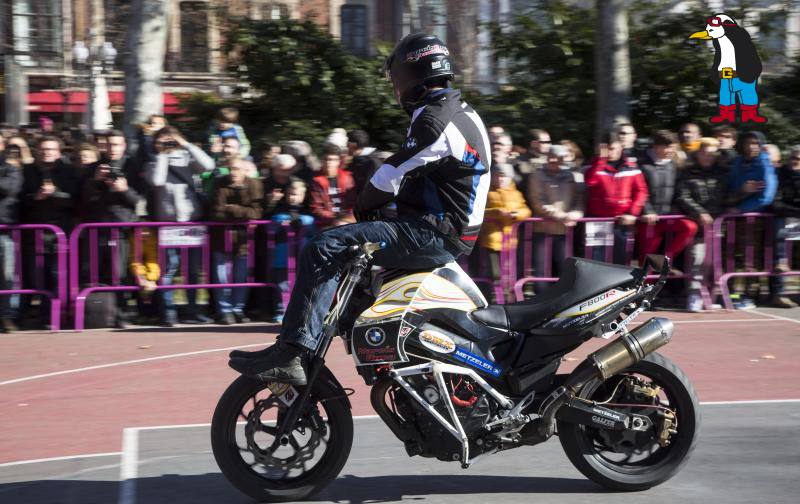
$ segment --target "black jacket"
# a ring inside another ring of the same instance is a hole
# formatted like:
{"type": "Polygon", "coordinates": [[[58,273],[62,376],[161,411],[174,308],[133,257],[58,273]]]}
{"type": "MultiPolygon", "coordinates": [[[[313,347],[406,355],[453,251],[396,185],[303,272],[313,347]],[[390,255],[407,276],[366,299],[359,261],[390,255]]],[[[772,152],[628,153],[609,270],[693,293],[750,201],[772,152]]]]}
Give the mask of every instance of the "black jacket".
{"type": "Polygon", "coordinates": [[[360,194],[366,184],[371,178],[374,173],[382,164],[381,160],[375,155],[375,151],[371,149],[368,153],[353,157],[348,168],[352,175],[355,184],[356,194],[360,194]]]}
{"type": "Polygon", "coordinates": [[[24,180],[21,195],[21,221],[27,223],[44,223],[57,225],[64,231],[70,231],[75,222],[75,212],[79,197],[79,180],[72,165],[67,164],[60,160],[50,169],[40,167],[38,164],[26,165],[23,172],[24,180]],[[36,196],[45,179],[50,179],[57,189],[50,197],[36,201],[36,196]]]}
{"type": "Polygon", "coordinates": [[[22,170],[12,165],[4,162],[0,164],[0,223],[5,224],[14,224],[19,222],[18,208],[19,200],[19,196],[23,183],[23,175],[22,170]]]}
{"type": "Polygon", "coordinates": [[[778,170],[778,189],[770,211],[781,217],[800,217],[800,171],[793,170],[785,165],[778,170]]]}
{"type": "Polygon", "coordinates": [[[643,213],[646,214],[667,215],[672,212],[676,180],[676,170],[674,162],[671,161],[660,166],[656,164],[653,158],[648,151],[643,154],[639,161],[639,165],[645,177],[648,187],[649,196],[645,203],[643,213]]]}
{"type": "Polygon", "coordinates": [[[398,152],[390,157],[374,174],[361,193],[357,207],[359,211],[376,209],[393,200],[397,203],[397,217],[414,217],[427,221],[448,237],[461,253],[469,253],[475,243],[482,223],[490,182],[490,167],[491,163],[490,144],[483,122],[475,111],[461,100],[460,90],[444,89],[430,94],[413,113],[407,136],[398,152]]]}
{"type": "Polygon", "coordinates": [[[716,164],[709,169],[695,165],[691,165],[682,171],[677,181],[675,195],[675,203],[680,211],[695,219],[699,218],[700,214],[707,213],[714,217],[724,212],[727,186],[727,169],[716,164]]]}
{"type": "Polygon", "coordinates": [[[135,189],[129,186],[128,190],[124,192],[112,192],[105,181],[99,181],[92,178],[84,182],[82,197],[82,203],[85,210],[84,219],[88,222],[131,222],[136,221],[136,207],[142,197],[135,189]]]}

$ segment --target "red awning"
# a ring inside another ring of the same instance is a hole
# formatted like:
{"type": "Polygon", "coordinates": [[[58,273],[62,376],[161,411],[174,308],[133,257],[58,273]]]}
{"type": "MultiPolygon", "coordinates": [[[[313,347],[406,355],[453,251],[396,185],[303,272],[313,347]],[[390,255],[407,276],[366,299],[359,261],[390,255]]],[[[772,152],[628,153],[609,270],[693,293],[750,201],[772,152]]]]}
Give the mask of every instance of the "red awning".
{"type": "MultiPolygon", "coordinates": [[[[30,112],[53,113],[85,113],[88,100],[88,91],[44,91],[28,93],[28,108],[30,112]]],[[[173,93],[163,92],[164,114],[181,114],[186,112],[179,105],[179,100],[173,93]]],[[[122,112],[124,108],[124,91],[109,91],[109,100],[112,112],[122,112]]]]}

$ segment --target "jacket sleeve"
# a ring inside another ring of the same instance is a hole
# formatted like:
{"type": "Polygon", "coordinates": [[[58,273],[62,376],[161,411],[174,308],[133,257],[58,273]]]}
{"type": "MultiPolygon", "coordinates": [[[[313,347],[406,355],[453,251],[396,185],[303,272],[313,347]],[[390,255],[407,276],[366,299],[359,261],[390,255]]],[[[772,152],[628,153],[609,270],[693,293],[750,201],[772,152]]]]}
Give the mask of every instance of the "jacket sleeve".
{"type": "Polygon", "coordinates": [[[541,199],[541,195],[539,189],[539,172],[537,171],[530,174],[528,178],[528,185],[527,192],[529,200],[533,207],[533,211],[537,217],[547,217],[552,215],[552,211],[545,209],[545,205],[542,204],[541,199]]]}
{"type": "Polygon", "coordinates": [[[532,213],[530,208],[526,204],[524,196],[518,189],[514,189],[513,194],[514,198],[514,202],[512,210],[516,212],[515,220],[519,221],[524,220],[531,217],[532,213]]]}
{"type": "Polygon", "coordinates": [[[199,147],[189,142],[185,147],[189,154],[193,159],[196,165],[200,167],[201,171],[209,171],[215,169],[215,160],[199,147]]]}
{"type": "Polygon", "coordinates": [[[145,167],[146,180],[154,187],[165,186],[168,173],[169,160],[167,154],[163,153],[159,153],[156,157],[155,161],[148,162],[145,167]]]}
{"type": "Polygon", "coordinates": [[[634,176],[632,202],[630,213],[635,216],[639,216],[640,215],[649,196],[649,193],[646,181],[643,173],[639,173],[638,175],[634,176]]]}
{"type": "MultiPolygon", "coordinates": [[[[658,213],[654,207],[649,197],[650,185],[646,175],[645,174],[644,170],[642,170],[642,176],[648,191],[648,197],[645,201],[643,207],[642,214],[656,214],[658,213]]],[[[634,184],[634,192],[636,191],[635,186],[638,184],[634,184]]]]}
{"type": "Polygon", "coordinates": [[[357,207],[361,210],[373,210],[379,208],[393,199],[399,192],[403,179],[408,176],[421,175],[423,170],[429,170],[434,168],[434,163],[451,155],[451,147],[445,134],[443,124],[436,118],[423,112],[411,125],[408,135],[398,152],[388,158],[375,172],[366,186],[359,199],[357,207]]]}
{"type": "Polygon", "coordinates": [[[240,144],[240,154],[242,158],[246,158],[250,154],[251,148],[251,144],[242,126],[236,123],[235,127],[237,136],[239,140],[240,144]]]}
{"type": "Polygon", "coordinates": [[[22,189],[23,181],[23,176],[22,171],[11,165],[7,164],[4,167],[4,172],[0,178],[0,196],[4,197],[9,196],[17,196],[22,189]]]}
{"type": "Polygon", "coordinates": [[[570,214],[575,218],[583,218],[585,212],[587,192],[586,189],[584,174],[577,172],[573,172],[573,176],[575,181],[573,188],[574,193],[573,198],[573,208],[567,213],[570,214]]]}
{"type": "Polygon", "coordinates": [[[263,198],[263,193],[261,181],[253,178],[253,183],[251,183],[247,189],[249,194],[249,201],[241,205],[234,205],[232,206],[234,216],[239,219],[250,220],[259,219],[262,213],[262,207],[261,202],[263,198]]]}
{"type": "Polygon", "coordinates": [[[588,189],[598,184],[599,181],[597,173],[600,169],[604,167],[606,163],[605,159],[595,156],[592,160],[590,166],[584,174],[584,182],[586,189],[588,189]]]}
{"type": "Polygon", "coordinates": [[[774,168],[769,160],[767,153],[761,152],[758,159],[759,169],[761,177],[765,185],[762,191],[746,198],[736,206],[742,212],[756,212],[771,204],[775,197],[777,186],[777,178],[774,168]]]}

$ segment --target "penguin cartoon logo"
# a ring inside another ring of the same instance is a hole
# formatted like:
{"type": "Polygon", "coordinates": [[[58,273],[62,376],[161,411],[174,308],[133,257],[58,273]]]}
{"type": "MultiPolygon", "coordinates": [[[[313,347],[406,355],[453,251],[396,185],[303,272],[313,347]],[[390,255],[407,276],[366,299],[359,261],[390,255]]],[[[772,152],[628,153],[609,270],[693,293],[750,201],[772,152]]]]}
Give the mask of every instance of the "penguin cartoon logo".
{"type": "Polygon", "coordinates": [[[762,71],[762,62],[748,32],[743,28],[728,14],[717,14],[707,19],[707,24],[704,31],[693,33],[689,39],[712,40],[715,51],[715,56],[711,71],[712,80],[719,85],[719,114],[710,118],[710,123],[736,122],[736,105],[738,100],[742,123],[749,122],[766,123],[768,118],[758,115],[759,100],[755,85],[762,71]]]}

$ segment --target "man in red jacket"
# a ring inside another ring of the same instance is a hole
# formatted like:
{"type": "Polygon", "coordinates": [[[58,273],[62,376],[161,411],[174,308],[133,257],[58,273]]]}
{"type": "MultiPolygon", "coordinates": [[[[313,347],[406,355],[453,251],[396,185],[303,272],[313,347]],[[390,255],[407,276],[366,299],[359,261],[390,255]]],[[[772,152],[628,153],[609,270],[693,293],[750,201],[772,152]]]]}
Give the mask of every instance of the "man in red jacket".
{"type": "MultiPolygon", "coordinates": [[[[617,224],[614,229],[614,262],[618,264],[627,264],[626,249],[626,242],[648,198],[648,189],[644,176],[638,166],[635,158],[623,156],[623,145],[613,136],[607,135],[598,146],[597,153],[585,175],[585,184],[588,192],[587,217],[605,217],[614,218],[617,224]]],[[[593,250],[593,257],[598,260],[602,257],[603,249],[596,246],[593,250]]]]}
{"type": "Polygon", "coordinates": [[[356,197],[355,183],[350,172],[341,169],[342,158],[340,148],[329,143],[324,149],[322,174],[313,178],[310,191],[311,197],[311,211],[315,219],[316,224],[322,229],[355,222],[353,213],[356,197]]]}

